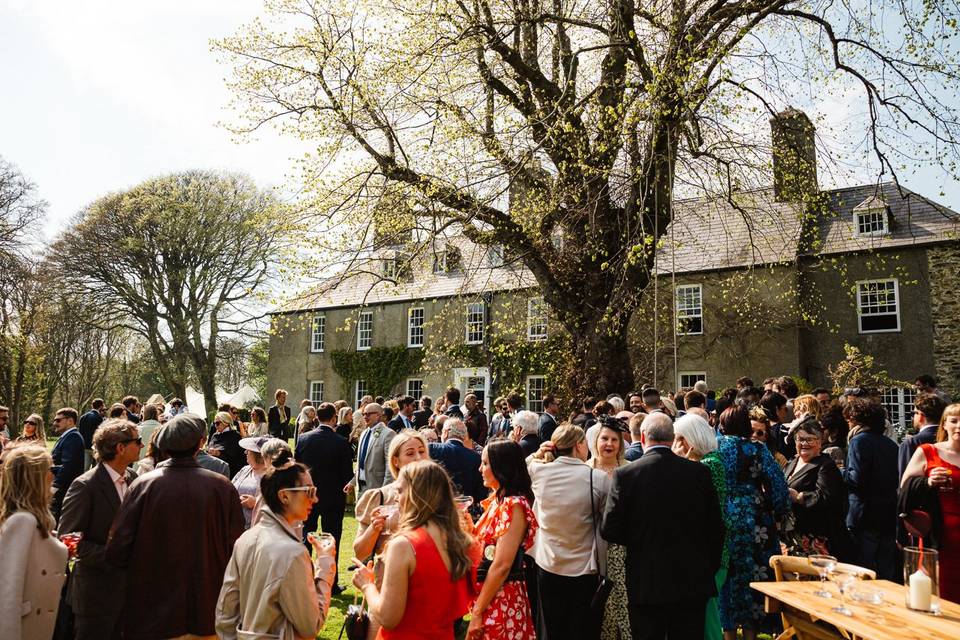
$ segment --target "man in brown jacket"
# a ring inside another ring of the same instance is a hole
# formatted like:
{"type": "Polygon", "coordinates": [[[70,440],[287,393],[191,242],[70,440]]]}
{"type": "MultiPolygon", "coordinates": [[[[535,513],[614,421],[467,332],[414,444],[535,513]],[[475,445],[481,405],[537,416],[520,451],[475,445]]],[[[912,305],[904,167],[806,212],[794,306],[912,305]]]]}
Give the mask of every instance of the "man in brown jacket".
{"type": "Polygon", "coordinates": [[[157,466],[156,470],[137,479],[130,487],[115,520],[106,549],[106,560],[126,569],[129,578],[124,618],[124,637],[129,640],[161,640],[185,635],[212,636],[215,632],[215,609],[224,574],[235,540],[244,532],[244,519],[237,491],[227,478],[199,467],[195,459],[205,428],[203,418],[187,412],[172,419],[159,431],[157,445],[171,458],[157,466]]]}

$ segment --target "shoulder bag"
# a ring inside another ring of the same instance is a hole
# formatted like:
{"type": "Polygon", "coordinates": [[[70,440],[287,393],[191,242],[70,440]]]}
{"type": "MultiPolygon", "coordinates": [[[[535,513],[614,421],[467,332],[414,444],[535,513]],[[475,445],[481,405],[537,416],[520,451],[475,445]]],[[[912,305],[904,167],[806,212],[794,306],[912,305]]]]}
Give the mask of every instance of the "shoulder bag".
{"type": "Polygon", "coordinates": [[[604,573],[601,568],[599,553],[599,547],[597,539],[599,535],[593,491],[593,468],[589,467],[590,486],[590,491],[589,495],[591,507],[591,514],[594,536],[594,552],[596,559],[598,569],[597,580],[597,588],[591,600],[591,610],[596,614],[601,614],[604,612],[607,600],[614,586],[613,581],[608,578],[604,573]]]}

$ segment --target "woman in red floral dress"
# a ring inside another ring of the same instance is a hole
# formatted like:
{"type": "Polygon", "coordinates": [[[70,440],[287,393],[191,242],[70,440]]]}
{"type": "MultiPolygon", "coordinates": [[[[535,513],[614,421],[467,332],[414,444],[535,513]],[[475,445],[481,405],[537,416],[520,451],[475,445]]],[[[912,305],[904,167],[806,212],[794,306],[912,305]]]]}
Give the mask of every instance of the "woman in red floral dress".
{"type": "Polygon", "coordinates": [[[537,523],[531,508],[533,497],[530,479],[521,448],[517,443],[504,440],[490,443],[482,453],[481,470],[485,486],[495,492],[482,503],[484,511],[473,532],[484,554],[477,572],[479,594],[471,609],[471,619],[467,635],[468,640],[488,639],[535,640],[536,634],[526,587],[523,564],[524,552],[533,545],[537,523]]]}

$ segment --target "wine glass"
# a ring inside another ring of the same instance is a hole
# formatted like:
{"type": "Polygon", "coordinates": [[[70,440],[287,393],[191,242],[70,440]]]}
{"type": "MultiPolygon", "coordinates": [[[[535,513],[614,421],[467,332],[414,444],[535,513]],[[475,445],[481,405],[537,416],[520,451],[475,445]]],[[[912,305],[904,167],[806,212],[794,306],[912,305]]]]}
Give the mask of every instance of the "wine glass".
{"type": "Polygon", "coordinates": [[[845,597],[855,583],[859,576],[856,572],[844,569],[835,566],[833,570],[830,574],[830,579],[837,584],[840,595],[840,605],[831,610],[835,612],[847,616],[852,616],[853,612],[846,605],[846,599],[845,597]]]}
{"type": "Polygon", "coordinates": [[[461,495],[457,495],[455,498],[455,502],[457,506],[460,510],[466,511],[472,505],[474,501],[473,497],[469,496],[461,495]]]}
{"type": "Polygon", "coordinates": [[[825,589],[825,581],[827,577],[835,568],[838,561],[834,556],[815,554],[808,557],[810,564],[817,569],[820,579],[820,589],[813,594],[823,598],[833,598],[832,594],[825,589]]]}
{"type": "Polygon", "coordinates": [[[394,522],[393,516],[399,512],[399,505],[393,504],[391,505],[383,505],[378,508],[378,514],[386,518],[383,529],[383,533],[388,535],[392,533],[394,522]]]}

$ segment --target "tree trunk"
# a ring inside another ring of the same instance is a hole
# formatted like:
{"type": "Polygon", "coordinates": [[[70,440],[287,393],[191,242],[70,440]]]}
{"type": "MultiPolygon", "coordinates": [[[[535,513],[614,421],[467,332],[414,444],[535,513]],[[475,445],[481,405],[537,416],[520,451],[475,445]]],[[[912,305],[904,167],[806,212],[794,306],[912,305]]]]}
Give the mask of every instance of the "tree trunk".
{"type": "Polygon", "coordinates": [[[624,397],[633,389],[634,379],[627,339],[627,325],[626,321],[610,322],[599,320],[586,323],[580,331],[571,331],[574,367],[570,370],[567,380],[567,392],[572,404],[576,407],[587,395],[601,398],[612,393],[617,393],[624,397]]]}

